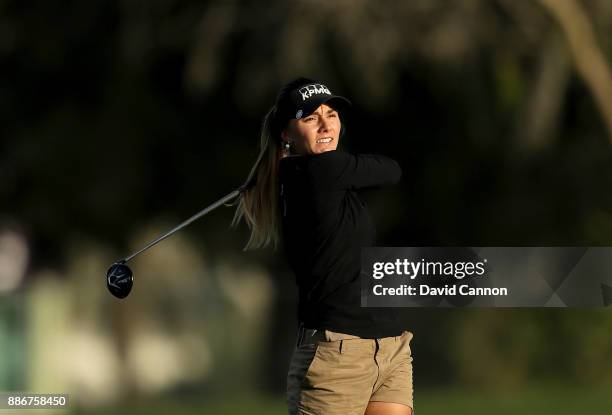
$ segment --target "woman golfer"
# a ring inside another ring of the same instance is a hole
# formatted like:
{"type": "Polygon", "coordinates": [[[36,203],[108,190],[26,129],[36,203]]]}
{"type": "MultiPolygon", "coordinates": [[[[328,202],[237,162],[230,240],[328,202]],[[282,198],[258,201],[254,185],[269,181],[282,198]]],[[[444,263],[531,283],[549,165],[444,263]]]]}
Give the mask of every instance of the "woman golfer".
{"type": "Polygon", "coordinates": [[[287,381],[287,401],[290,414],[327,415],[411,415],[413,406],[412,363],[410,344],[413,334],[402,327],[394,308],[361,308],[360,249],[374,244],[375,229],[365,204],[358,195],[359,189],[396,183],[402,172],[395,160],[379,155],[353,155],[337,150],[339,141],[344,134],[342,120],[351,105],[347,99],[333,94],[323,83],[300,77],[282,88],[274,105],[264,118],[261,135],[261,155],[250,173],[255,184],[243,193],[234,220],[235,224],[243,217],[251,229],[251,236],[246,248],[276,244],[281,234],[289,263],[295,273],[299,292],[297,342],[291,359],[287,381]]]}

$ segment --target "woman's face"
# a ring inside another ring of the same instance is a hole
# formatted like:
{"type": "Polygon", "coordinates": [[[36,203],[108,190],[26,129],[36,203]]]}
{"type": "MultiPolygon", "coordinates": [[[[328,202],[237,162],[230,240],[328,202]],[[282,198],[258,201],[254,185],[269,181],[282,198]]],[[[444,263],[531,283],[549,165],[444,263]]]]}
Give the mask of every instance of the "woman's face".
{"type": "Polygon", "coordinates": [[[330,106],[322,104],[309,116],[296,120],[290,120],[286,128],[281,134],[283,141],[293,143],[293,147],[296,153],[301,155],[322,153],[328,151],[336,150],[338,143],[341,124],[337,111],[330,106]]]}

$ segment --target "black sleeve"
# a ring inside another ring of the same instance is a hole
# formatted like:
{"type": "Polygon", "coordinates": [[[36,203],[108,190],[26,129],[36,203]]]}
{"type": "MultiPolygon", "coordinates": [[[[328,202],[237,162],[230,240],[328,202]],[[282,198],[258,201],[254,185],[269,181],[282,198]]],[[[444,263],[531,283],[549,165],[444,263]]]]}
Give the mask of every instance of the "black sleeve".
{"type": "Polygon", "coordinates": [[[311,178],[316,187],[332,190],[355,189],[399,183],[402,172],[398,162],[386,156],[365,154],[354,155],[336,150],[322,153],[312,157],[308,164],[311,178]]]}

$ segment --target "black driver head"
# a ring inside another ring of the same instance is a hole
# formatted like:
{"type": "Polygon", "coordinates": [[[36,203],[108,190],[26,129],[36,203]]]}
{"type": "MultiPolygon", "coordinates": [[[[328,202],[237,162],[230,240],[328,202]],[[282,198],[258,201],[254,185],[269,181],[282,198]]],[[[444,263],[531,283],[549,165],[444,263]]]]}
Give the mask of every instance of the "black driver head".
{"type": "Polygon", "coordinates": [[[111,294],[118,298],[122,299],[128,296],[131,291],[133,284],[133,277],[131,269],[124,263],[117,262],[112,265],[107,272],[107,287],[111,294]]]}

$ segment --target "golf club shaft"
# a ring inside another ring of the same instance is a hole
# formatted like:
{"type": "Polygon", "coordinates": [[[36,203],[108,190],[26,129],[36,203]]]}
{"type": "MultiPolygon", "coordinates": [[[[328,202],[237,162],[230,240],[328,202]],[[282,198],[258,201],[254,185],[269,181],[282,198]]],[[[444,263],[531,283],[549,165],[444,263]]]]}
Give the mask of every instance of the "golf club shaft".
{"type": "Polygon", "coordinates": [[[119,262],[124,264],[136,256],[150,248],[169,236],[183,228],[211,211],[235,198],[243,191],[244,187],[235,190],[212,204],[194,215],[188,219],[158,238],[150,242],[143,248],[127,257],[119,262]]]}

